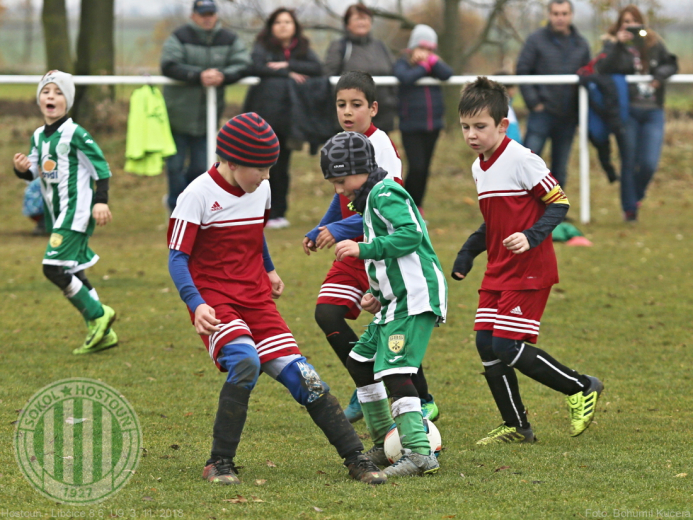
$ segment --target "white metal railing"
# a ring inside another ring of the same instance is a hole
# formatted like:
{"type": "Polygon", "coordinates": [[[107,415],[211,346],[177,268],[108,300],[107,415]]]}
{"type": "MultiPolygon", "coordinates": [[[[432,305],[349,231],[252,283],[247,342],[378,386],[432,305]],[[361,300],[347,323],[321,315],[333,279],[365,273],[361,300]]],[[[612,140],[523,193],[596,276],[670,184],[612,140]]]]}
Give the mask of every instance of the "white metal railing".
{"type": "MultiPolygon", "coordinates": [[[[587,224],[590,220],[590,190],[588,132],[587,126],[588,112],[588,93],[586,88],[579,86],[579,131],[578,135],[579,147],[579,161],[580,221],[587,224]]],[[[179,83],[166,76],[74,76],[75,85],[162,85],[179,83]]],[[[504,84],[577,84],[579,79],[577,75],[545,75],[541,76],[529,75],[510,75],[496,76],[488,75],[489,78],[504,84]]],[[[207,87],[207,146],[208,164],[214,162],[215,158],[217,126],[217,96],[215,87],[207,87]]],[[[460,75],[451,77],[445,83],[433,78],[422,78],[416,84],[427,85],[441,84],[460,85],[476,80],[478,75],[460,75]]],[[[0,84],[38,84],[42,76],[36,75],[0,75],[0,84]]],[[[373,77],[377,85],[390,86],[398,85],[399,81],[393,76],[373,77]]],[[[670,77],[668,83],[693,83],[693,74],[680,74],[670,77]]],[[[626,76],[627,82],[646,82],[654,80],[652,76],[641,75],[626,76]]],[[[247,77],[237,83],[252,86],[260,81],[258,77],[247,77]]],[[[330,77],[332,85],[338,81],[339,77],[330,77]]]]}

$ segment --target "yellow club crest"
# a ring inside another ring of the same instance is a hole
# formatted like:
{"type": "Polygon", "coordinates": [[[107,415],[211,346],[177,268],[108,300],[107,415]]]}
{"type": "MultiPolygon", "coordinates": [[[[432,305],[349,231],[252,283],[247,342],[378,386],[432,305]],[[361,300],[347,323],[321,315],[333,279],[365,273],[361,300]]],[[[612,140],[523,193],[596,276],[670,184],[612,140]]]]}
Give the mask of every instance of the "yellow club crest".
{"type": "Polygon", "coordinates": [[[388,346],[389,350],[395,353],[400,352],[404,348],[405,340],[405,335],[390,335],[388,341],[388,346]]]}
{"type": "Polygon", "coordinates": [[[54,248],[54,249],[59,247],[62,244],[63,240],[63,236],[57,233],[52,233],[50,237],[49,243],[50,247],[54,248]]]}

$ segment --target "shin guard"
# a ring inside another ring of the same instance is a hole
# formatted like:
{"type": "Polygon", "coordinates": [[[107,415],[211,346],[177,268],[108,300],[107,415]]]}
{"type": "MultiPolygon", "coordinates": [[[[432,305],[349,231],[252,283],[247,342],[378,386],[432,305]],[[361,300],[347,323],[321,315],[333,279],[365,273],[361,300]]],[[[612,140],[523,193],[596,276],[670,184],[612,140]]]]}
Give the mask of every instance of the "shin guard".
{"type": "Polygon", "coordinates": [[[315,401],[306,404],[306,408],[313,421],[323,432],[331,444],[335,447],[340,457],[344,459],[358,452],[363,451],[363,445],[353,427],[346,417],[338,401],[331,393],[327,392],[315,401]]]}
{"type": "Polygon", "coordinates": [[[220,395],[218,408],[213,430],[213,441],[211,453],[212,459],[225,458],[234,458],[246,420],[249,400],[251,390],[238,385],[227,383],[223,385],[220,395]]]}

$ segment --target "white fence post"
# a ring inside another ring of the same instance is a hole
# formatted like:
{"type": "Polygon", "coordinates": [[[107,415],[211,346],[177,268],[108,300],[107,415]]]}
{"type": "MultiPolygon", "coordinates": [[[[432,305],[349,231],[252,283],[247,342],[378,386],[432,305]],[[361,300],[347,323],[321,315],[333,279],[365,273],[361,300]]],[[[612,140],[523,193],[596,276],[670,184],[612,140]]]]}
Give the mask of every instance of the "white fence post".
{"type": "Polygon", "coordinates": [[[207,136],[207,168],[211,167],[214,163],[216,159],[216,139],[218,130],[217,127],[218,123],[217,118],[217,92],[216,87],[210,86],[206,88],[207,98],[207,116],[206,120],[207,136]]]}
{"type": "Polygon", "coordinates": [[[587,88],[583,86],[579,86],[579,169],[580,177],[579,181],[580,189],[580,219],[581,223],[585,224],[590,222],[590,171],[588,141],[588,93],[587,88]]]}

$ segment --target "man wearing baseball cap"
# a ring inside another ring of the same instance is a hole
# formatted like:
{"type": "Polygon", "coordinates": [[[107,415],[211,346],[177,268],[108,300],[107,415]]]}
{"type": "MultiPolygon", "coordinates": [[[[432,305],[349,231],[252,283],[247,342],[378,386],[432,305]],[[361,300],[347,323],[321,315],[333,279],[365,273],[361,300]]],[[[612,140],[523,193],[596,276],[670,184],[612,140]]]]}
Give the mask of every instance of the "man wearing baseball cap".
{"type": "Polygon", "coordinates": [[[221,27],[216,3],[212,0],[194,0],[189,22],[175,30],[164,44],[161,61],[161,68],[164,75],[182,83],[164,86],[164,94],[173,136],[178,152],[167,159],[169,189],[166,204],[171,212],[175,206],[178,196],[192,180],[208,169],[206,153],[206,90],[209,86],[217,87],[217,120],[221,118],[224,107],[224,86],[234,83],[243,77],[251,60],[244,43],[235,33],[221,27]]]}

